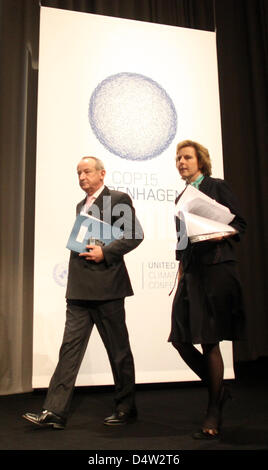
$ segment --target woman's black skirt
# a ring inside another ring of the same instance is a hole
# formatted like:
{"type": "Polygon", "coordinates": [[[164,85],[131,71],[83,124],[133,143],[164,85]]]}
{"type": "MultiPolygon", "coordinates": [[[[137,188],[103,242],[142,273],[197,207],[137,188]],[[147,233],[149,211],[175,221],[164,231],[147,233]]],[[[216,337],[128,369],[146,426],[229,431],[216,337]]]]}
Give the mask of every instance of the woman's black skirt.
{"type": "Polygon", "coordinates": [[[243,298],[240,281],[236,269],[236,264],[233,260],[221,263],[208,265],[194,263],[189,267],[180,280],[174,299],[172,309],[172,319],[171,332],[168,341],[175,343],[184,342],[195,344],[203,344],[216,343],[223,340],[239,340],[244,338],[244,311],[243,298]]]}

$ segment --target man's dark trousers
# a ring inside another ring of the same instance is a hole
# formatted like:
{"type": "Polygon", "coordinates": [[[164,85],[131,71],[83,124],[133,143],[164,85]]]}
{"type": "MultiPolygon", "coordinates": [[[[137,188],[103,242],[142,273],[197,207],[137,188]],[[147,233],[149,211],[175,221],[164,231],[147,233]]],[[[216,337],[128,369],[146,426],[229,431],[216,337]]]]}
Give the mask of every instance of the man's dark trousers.
{"type": "Polygon", "coordinates": [[[115,384],[115,409],[127,412],[135,408],[135,378],[134,363],[129,341],[128,333],[125,321],[124,299],[114,299],[116,300],[98,301],[67,300],[66,322],[63,340],[59,355],[59,361],[51,380],[43,408],[53,412],[58,415],[67,418],[76,379],[79,369],[87,347],[88,341],[94,325],[96,325],[107,352],[112,370],[115,384]]]}

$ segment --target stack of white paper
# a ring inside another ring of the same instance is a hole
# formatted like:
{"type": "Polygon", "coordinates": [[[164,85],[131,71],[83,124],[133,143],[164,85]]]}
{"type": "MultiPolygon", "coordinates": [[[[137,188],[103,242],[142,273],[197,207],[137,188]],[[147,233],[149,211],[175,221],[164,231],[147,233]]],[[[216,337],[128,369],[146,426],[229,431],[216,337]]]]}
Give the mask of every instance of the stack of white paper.
{"type": "Polygon", "coordinates": [[[183,222],[187,232],[187,235],[192,243],[225,235],[237,233],[235,229],[229,225],[234,218],[235,217],[228,208],[224,206],[190,185],[189,184],[176,205],[175,215],[183,222]]]}

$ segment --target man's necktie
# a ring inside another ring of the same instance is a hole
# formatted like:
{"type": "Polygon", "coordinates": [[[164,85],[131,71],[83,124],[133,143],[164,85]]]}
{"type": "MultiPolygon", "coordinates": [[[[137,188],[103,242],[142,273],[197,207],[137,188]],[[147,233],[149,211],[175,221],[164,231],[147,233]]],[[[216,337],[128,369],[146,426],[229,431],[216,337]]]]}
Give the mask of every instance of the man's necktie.
{"type": "Polygon", "coordinates": [[[87,196],[87,198],[84,209],[85,211],[86,212],[87,212],[91,205],[92,205],[96,198],[93,196],[87,196]]]}

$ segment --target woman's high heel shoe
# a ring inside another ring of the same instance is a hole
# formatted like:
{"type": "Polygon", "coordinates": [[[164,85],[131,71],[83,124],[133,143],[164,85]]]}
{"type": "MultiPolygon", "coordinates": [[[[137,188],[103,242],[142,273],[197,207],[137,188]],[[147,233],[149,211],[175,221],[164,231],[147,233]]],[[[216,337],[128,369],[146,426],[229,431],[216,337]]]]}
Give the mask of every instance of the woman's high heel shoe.
{"type": "Polygon", "coordinates": [[[200,440],[204,439],[211,440],[219,439],[220,435],[221,414],[220,407],[215,407],[212,409],[211,407],[208,411],[205,420],[203,424],[202,429],[193,434],[193,438],[196,439],[200,440]]]}
{"type": "Polygon", "coordinates": [[[222,413],[223,409],[227,402],[227,401],[233,399],[229,389],[225,387],[223,387],[221,392],[221,396],[219,401],[219,405],[213,409],[208,410],[207,415],[205,421],[201,430],[193,434],[193,438],[200,440],[206,439],[207,440],[212,440],[219,439],[220,435],[220,429],[222,422],[222,413]]]}

